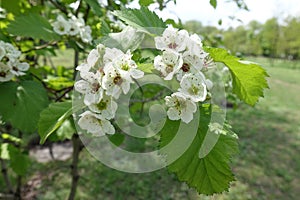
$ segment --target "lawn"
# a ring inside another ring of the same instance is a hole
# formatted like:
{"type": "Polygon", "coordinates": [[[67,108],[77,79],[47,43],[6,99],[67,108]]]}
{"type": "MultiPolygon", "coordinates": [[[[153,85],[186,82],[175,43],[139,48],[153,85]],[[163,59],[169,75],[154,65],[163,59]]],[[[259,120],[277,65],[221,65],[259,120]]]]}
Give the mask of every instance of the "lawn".
{"type": "MultiPolygon", "coordinates": [[[[165,169],[150,173],[140,174],[130,174],[121,172],[108,168],[92,157],[87,151],[83,150],[79,166],[81,175],[78,188],[77,199],[106,199],[110,200],[127,199],[131,200],[140,199],[154,200],[159,199],[173,199],[177,200],[188,199],[242,199],[299,199],[300,193],[300,102],[300,63],[278,60],[274,62],[261,58],[248,58],[254,61],[261,62],[271,76],[268,80],[271,89],[266,91],[265,96],[254,108],[240,104],[237,110],[228,110],[227,117],[235,132],[239,134],[240,153],[234,160],[232,165],[237,181],[233,182],[229,192],[211,197],[199,196],[194,190],[188,189],[185,184],[177,182],[174,176],[169,174],[165,169]]],[[[69,171],[70,160],[65,162],[55,161],[44,164],[35,162],[32,166],[30,175],[26,179],[32,181],[37,177],[42,182],[30,189],[37,194],[37,199],[65,199],[69,191],[70,178],[69,171]]],[[[52,62],[58,62],[54,58],[52,62]]]]}

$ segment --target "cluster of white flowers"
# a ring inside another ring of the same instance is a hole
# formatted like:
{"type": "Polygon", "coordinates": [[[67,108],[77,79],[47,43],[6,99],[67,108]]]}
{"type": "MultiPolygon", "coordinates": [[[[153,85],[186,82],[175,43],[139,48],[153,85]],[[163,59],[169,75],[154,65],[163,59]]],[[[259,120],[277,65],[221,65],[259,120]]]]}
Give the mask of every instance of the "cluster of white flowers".
{"type": "Polygon", "coordinates": [[[200,71],[207,66],[207,62],[208,54],[203,49],[201,40],[197,34],[189,35],[186,30],[179,30],[169,26],[163,33],[161,36],[155,38],[155,42],[156,48],[162,51],[162,55],[156,56],[154,60],[154,66],[161,74],[165,80],[170,80],[175,77],[180,83],[180,87],[177,92],[174,93],[170,96],[165,97],[166,104],[169,108],[167,112],[169,119],[173,120],[177,120],[181,119],[183,122],[188,123],[193,119],[193,113],[195,113],[197,109],[197,102],[201,102],[205,101],[209,90],[212,88],[212,82],[200,71]]]}
{"type": "Polygon", "coordinates": [[[100,136],[106,134],[115,134],[115,129],[109,120],[114,118],[117,108],[117,104],[114,100],[118,99],[121,93],[126,94],[130,91],[130,84],[134,82],[134,79],[138,79],[143,77],[144,73],[137,69],[137,64],[131,59],[132,55],[129,50],[125,53],[118,49],[106,47],[100,43],[95,50],[94,48],[89,54],[86,62],[78,66],[77,69],[80,73],[81,80],[77,81],[74,86],[79,93],[83,94],[84,102],[88,109],[80,115],[80,119],[78,121],[78,125],[83,129],[97,136],[100,136]]]}
{"type": "Polygon", "coordinates": [[[0,82],[4,82],[9,81],[15,76],[20,76],[25,75],[25,70],[26,72],[29,68],[29,64],[25,62],[20,62],[20,60],[21,52],[15,48],[12,44],[1,41],[0,42],[0,82]]]}
{"type": "Polygon", "coordinates": [[[83,19],[84,18],[76,18],[75,16],[71,16],[67,21],[63,16],[59,15],[58,17],[57,15],[56,21],[52,23],[52,24],[54,31],[60,35],[76,36],[81,38],[82,41],[86,43],[90,43],[92,40],[91,31],[92,33],[90,26],[86,25],[83,19]]]}

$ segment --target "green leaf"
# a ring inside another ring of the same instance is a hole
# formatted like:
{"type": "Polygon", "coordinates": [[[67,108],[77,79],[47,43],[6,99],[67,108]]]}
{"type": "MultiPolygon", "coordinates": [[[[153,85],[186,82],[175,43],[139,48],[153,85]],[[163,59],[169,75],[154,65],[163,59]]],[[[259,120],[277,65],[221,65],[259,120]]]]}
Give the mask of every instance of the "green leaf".
{"type": "Polygon", "coordinates": [[[0,158],[3,159],[9,160],[10,162],[9,161],[10,166],[15,173],[19,175],[25,175],[27,172],[27,170],[30,165],[30,161],[29,156],[21,152],[20,149],[17,148],[11,144],[7,143],[3,143],[1,144],[0,153],[0,158]]]}
{"type": "Polygon", "coordinates": [[[210,2],[211,6],[213,6],[216,10],[217,4],[217,0],[210,0],[210,2]]]}
{"type": "MultiPolygon", "coordinates": [[[[211,118],[211,106],[200,106],[200,119],[197,133],[188,149],[174,162],[167,167],[169,171],[175,173],[180,181],[186,182],[191,187],[195,188],[199,193],[209,195],[216,193],[220,193],[228,190],[230,182],[234,180],[234,176],[229,165],[231,157],[238,151],[237,138],[228,133],[225,135],[215,135],[215,137],[219,137],[215,145],[209,153],[204,157],[199,158],[200,149],[207,134],[215,134],[207,131],[211,118]]],[[[164,146],[170,142],[174,137],[178,126],[167,126],[170,128],[164,128],[161,134],[160,146],[164,146]]],[[[167,152],[166,156],[167,160],[169,155],[167,152]]],[[[190,134],[187,131],[186,134],[190,134]]]]}
{"type": "Polygon", "coordinates": [[[40,119],[38,123],[38,132],[41,138],[40,143],[43,144],[49,136],[61,126],[67,118],[69,118],[72,114],[72,102],[68,101],[64,102],[61,102],[51,103],[48,108],[44,109],[41,113],[40,115],[40,119]]]}
{"type": "Polygon", "coordinates": [[[47,106],[49,102],[48,98],[47,93],[41,84],[33,81],[24,81],[19,83],[13,82],[8,82],[0,84],[0,92],[1,96],[0,101],[0,112],[2,116],[4,121],[9,122],[16,128],[24,132],[33,132],[36,130],[40,112],[47,106]]]}
{"type": "Polygon", "coordinates": [[[66,139],[71,139],[73,135],[76,131],[76,130],[73,119],[71,118],[72,119],[68,119],[63,122],[61,126],[57,129],[56,134],[59,140],[62,141],[66,139]]]}
{"type": "Polygon", "coordinates": [[[9,24],[7,29],[8,33],[18,36],[30,37],[36,39],[42,39],[47,41],[59,39],[59,36],[54,32],[52,27],[48,21],[43,17],[42,16],[35,13],[30,13],[27,15],[21,15],[16,17],[14,21],[13,21],[9,24]]]}
{"type": "Polygon", "coordinates": [[[140,63],[142,64],[138,64],[138,69],[146,73],[152,73],[152,69],[153,71],[154,69],[153,63],[140,63]]]}
{"type": "Polygon", "coordinates": [[[21,152],[20,149],[17,148],[10,144],[8,145],[8,149],[10,160],[10,166],[16,174],[23,176],[26,174],[28,169],[30,165],[30,161],[29,156],[21,152]]]}
{"type": "Polygon", "coordinates": [[[15,14],[19,14],[21,11],[20,0],[14,0],[6,1],[8,0],[3,0],[1,1],[0,2],[0,6],[6,10],[7,12],[11,12],[15,14]]]}
{"type": "Polygon", "coordinates": [[[85,1],[92,9],[92,10],[94,13],[95,14],[100,17],[103,15],[103,12],[102,12],[100,4],[99,5],[98,1],[92,0],[85,0],[85,1]]]}
{"type": "Polygon", "coordinates": [[[108,136],[109,139],[114,145],[119,146],[124,142],[125,138],[124,134],[116,133],[110,136],[108,136]]]}
{"type": "Polygon", "coordinates": [[[127,24],[144,32],[150,33],[154,34],[159,35],[163,32],[166,27],[166,23],[160,18],[159,18],[157,14],[151,11],[146,7],[142,7],[139,9],[123,9],[119,11],[114,11],[113,14],[118,17],[122,20],[127,24]]]}
{"type": "Polygon", "coordinates": [[[205,51],[209,53],[211,57],[215,62],[219,62],[223,63],[228,67],[230,71],[232,76],[233,86],[233,93],[237,95],[241,100],[248,104],[253,106],[258,101],[259,97],[263,97],[263,92],[265,88],[268,88],[268,84],[266,78],[268,75],[266,71],[259,65],[255,63],[246,61],[242,61],[241,59],[234,56],[228,53],[228,51],[224,49],[218,48],[205,47],[205,51]]]}
{"type": "Polygon", "coordinates": [[[139,4],[142,6],[148,6],[153,3],[154,3],[154,0],[139,0],[139,4]]]}

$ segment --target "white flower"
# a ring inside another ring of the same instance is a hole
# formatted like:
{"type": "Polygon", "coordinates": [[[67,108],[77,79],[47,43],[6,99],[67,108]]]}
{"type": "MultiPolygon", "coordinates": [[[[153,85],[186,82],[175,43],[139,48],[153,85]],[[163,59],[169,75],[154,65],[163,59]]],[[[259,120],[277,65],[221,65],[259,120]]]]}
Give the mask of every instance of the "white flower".
{"type": "Polygon", "coordinates": [[[75,21],[71,20],[69,20],[70,29],[69,30],[68,34],[72,36],[74,36],[78,34],[79,34],[80,30],[80,28],[75,21]]]}
{"type": "Polygon", "coordinates": [[[12,79],[14,75],[13,74],[11,71],[11,67],[8,66],[1,62],[0,63],[0,82],[4,82],[8,81],[12,79]]]}
{"type": "Polygon", "coordinates": [[[166,104],[169,108],[167,112],[167,114],[170,120],[177,120],[181,119],[183,122],[188,123],[193,119],[193,113],[195,113],[197,109],[197,107],[195,103],[189,99],[183,94],[179,92],[175,92],[177,93],[174,93],[170,96],[165,97],[166,104]]]}
{"type": "Polygon", "coordinates": [[[178,52],[183,51],[186,49],[186,40],[189,36],[188,32],[185,30],[180,30],[176,29],[171,26],[169,26],[169,27],[165,29],[162,35],[162,37],[155,37],[155,44],[157,49],[162,50],[166,50],[171,49],[178,52]]]}
{"type": "Polygon", "coordinates": [[[63,16],[59,15],[54,23],[52,24],[54,31],[60,35],[65,35],[69,33],[70,31],[71,26],[69,22],[70,21],[65,20],[63,16]]]}
{"type": "Polygon", "coordinates": [[[186,74],[191,73],[196,73],[202,69],[204,65],[203,60],[202,58],[195,54],[194,54],[190,51],[185,51],[182,56],[183,60],[183,62],[182,66],[176,76],[178,81],[181,81],[182,77],[186,74]]]}
{"type": "Polygon", "coordinates": [[[106,66],[112,65],[112,66],[120,71],[122,71],[125,73],[129,73],[129,74],[132,78],[137,79],[141,78],[144,76],[144,72],[141,72],[143,71],[137,69],[137,66],[135,62],[131,59],[132,55],[129,49],[125,54],[121,51],[118,49],[113,48],[113,49],[108,48],[107,47],[106,52],[103,58],[105,60],[103,61],[109,64],[106,66]]]}
{"type": "Polygon", "coordinates": [[[74,86],[77,91],[83,94],[84,94],[84,104],[88,106],[92,104],[96,104],[100,102],[103,96],[103,89],[101,86],[102,74],[98,71],[95,73],[83,71],[81,71],[81,74],[80,74],[83,79],[76,82],[75,82],[74,86]]]}
{"type": "Polygon", "coordinates": [[[12,44],[8,43],[5,43],[4,46],[5,46],[6,56],[9,60],[11,62],[16,62],[19,58],[21,56],[21,52],[15,48],[12,44]]]}
{"type": "Polygon", "coordinates": [[[159,71],[160,71],[165,80],[170,80],[172,79],[174,74],[178,72],[182,66],[183,62],[181,57],[180,54],[177,53],[173,51],[168,50],[163,52],[162,56],[156,56],[154,60],[154,67],[159,71]]]}
{"type": "Polygon", "coordinates": [[[107,120],[102,118],[101,116],[91,112],[92,111],[86,111],[80,115],[80,119],[78,120],[78,124],[82,129],[86,130],[96,136],[102,136],[106,134],[114,134],[115,132],[115,130],[112,124],[107,120]]]}
{"type": "Polygon", "coordinates": [[[96,113],[106,119],[110,119],[114,118],[118,106],[117,103],[114,101],[113,101],[112,97],[104,95],[100,102],[96,104],[91,104],[89,107],[89,109],[95,113],[96,113]]]}
{"type": "Polygon", "coordinates": [[[110,95],[116,99],[118,99],[121,93],[127,94],[130,88],[130,84],[133,83],[132,78],[131,78],[129,73],[125,72],[122,70],[116,68],[111,65],[106,65],[104,69],[104,74],[105,74],[102,81],[103,88],[106,90],[106,94],[109,95],[110,95]]]}
{"type": "Polygon", "coordinates": [[[82,27],[80,30],[80,36],[82,41],[86,43],[90,43],[92,40],[91,32],[92,33],[90,26],[84,26],[86,27],[82,27]]]}
{"type": "Polygon", "coordinates": [[[197,102],[201,101],[202,102],[206,99],[207,93],[207,91],[205,81],[206,80],[204,76],[201,72],[199,72],[195,74],[188,74],[184,75],[180,83],[181,88],[179,88],[179,91],[183,93],[191,99],[192,101],[197,102]]]}
{"type": "Polygon", "coordinates": [[[24,71],[27,71],[29,68],[29,64],[25,62],[20,63],[18,60],[17,62],[13,63],[12,62],[12,66],[11,71],[14,75],[19,76],[25,75],[24,71]]]}

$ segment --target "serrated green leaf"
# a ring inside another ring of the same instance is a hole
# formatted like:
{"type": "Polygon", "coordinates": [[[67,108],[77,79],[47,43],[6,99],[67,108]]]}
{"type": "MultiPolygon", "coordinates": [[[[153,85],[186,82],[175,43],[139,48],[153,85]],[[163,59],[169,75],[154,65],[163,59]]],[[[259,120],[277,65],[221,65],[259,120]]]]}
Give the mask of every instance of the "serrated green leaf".
{"type": "Polygon", "coordinates": [[[38,132],[41,138],[40,143],[43,144],[50,135],[55,131],[62,125],[64,121],[72,115],[72,102],[68,101],[64,102],[58,102],[50,104],[47,108],[42,111],[40,115],[40,119],[38,123],[38,132]]]}
{"type": "Polygon", "coordinates": [[[30,13],[27,15],[21,15],[16,17],[14,21],[13,21],[9,24],[7,29],[8,33],[18,36],[30,37],[36,39],[42,39],[47,41],[59,39],[59,36],[54,32],[52,27],[48,21],[43,17],[42,16],[35,13],[30,13]]]}
{"type": "Polygon", "coordinates": [[[103,12],[102,12],[100,4],[99,5],[98,1],[92,0],[85,0],[85,1],[92,9],[92,10],[94,13],[95,14],[100,17],[103,15],[103,12]]]}
{"type": "MultiPolygon", "coordinates": [[[[220,135],[217,142],[210,152],[205,157],[201,158],[199,156],[200,149],[206,136],[208,133],[208,128],[211,118],[211,107],[200,106],[200,120],[197,133],[191,144],[185,152],[174,162],[167,167],[169,171],[175,173],[180,181],[186,182],[189,186],[194,188],[201,194],[211,195],[215,193],[220,193],[228,190],[230,182],[234,180],[234,176],[229,166],[230,160],[233,154],[237,153],[238,149],[237,143],[237,139],[229,134],[225,135],[220,135]]],[[[160,147],[164,146],[172,140],[176,133],[176,126],[172,126],[175,128],[168,128],[163,130],[161,134],[160,147]]],[[[168,153],[165,158],[168,159],[168,153]]],[[[186,134],[191,134],[187,132],[186,134]]]]}
{"type": "Polygon", "coordinates": [[[19,83],[13,82],[9,82],[0,84],[0,92],[1,96],[0,101],[0,112],[2,116],[4,121],[10,122],[14,127],[24,132],[33,132],[36,130],[40,112],[47,106],[49,102],[48,98],[47,93],[41,84],[33,81],[24,81],[19,83]]]}
{"type": "Polygon", "coordinates": [[[154,0],[139,0],[139,4],[142,6],[148,6],[153,3],[154,3],[154,0]]]}
{"type": "Polygon", "coordinates": [[[159,18],[157,14],[151,11],[146,7],[143,6],[139,9],[123,9],[119,11],[114,11],[113,14],[118,17],[122,20],[127,24],[144,32],[150,33],[154,34],[159,35],[163,32],[166,27],[166,23],[160,18],[159,18]]]}
{"type": "Polygon", "coordinates": [[[56,134],[59,140],[62,141],[66,139],[71,139],[73,135],[76,131],[73,119],[72,118],[70,119],[65,120],[61,126],[57,129],[56,134]]]}
{"type": "Polygon", "coordinates": [[[241,100],[248,104],[253,106],[258,101],[259,97],[263,97],[264,88],[268,88],[268,84],[266,78],[268,75],[266,71],[258,64],[252,62],[244,61],[228,53],[228,51],[224,49],[218,48],[205,47],[205,51],[209,53],[211,57],[215,62],[219,62],[223,63],[228,67],[230,71],[232,76],[233,86],[233,93],[237,95],[241,100]]]}
{"type": "Polygon", "coordinates": [[[210,0],[210,2],[211,6],[213,6],[216,10],[217,4],[217,0],[210,0]]]}

